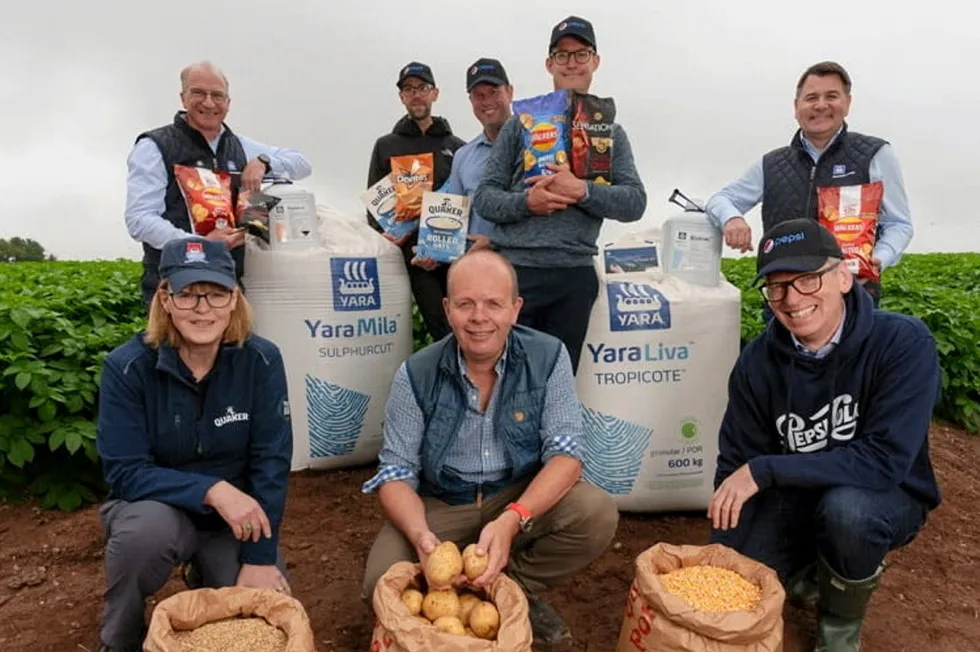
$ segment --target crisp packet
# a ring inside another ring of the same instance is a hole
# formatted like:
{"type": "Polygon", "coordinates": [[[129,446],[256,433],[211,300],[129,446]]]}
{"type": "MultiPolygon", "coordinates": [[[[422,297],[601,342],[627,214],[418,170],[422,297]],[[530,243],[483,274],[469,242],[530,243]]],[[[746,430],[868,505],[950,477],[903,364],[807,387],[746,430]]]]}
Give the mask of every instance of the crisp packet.
{"type": "Polygon", "coordinates": [[[818,188],[818,212],[819,222],[834,235],[844,255],[844,263],[857,278],[870,280],[876,282],[880,280],[880,271],[871,263],[877,234],[878,218],[882,203],[884,186],[880,180],[872,183],[860,185],[818,188]]]}
{"type": "Polygon", "coordinates": [[[391,177],[386,175],[380,180],[361,194],[361,199],[368,211],[386,233],[395,240],[400,240],[417,229],[419,225],[419,219],[403,221],[396,220],[396,212],[397,194],[391,177]]]}
{"type": "Polygon", "coordinates": [[[569,105],[569,95],[567,90],[560,90],[547,94],[514,101],[512,107],[523,128],[523,161],[525,181],[536,176],[553,174],[546,166],[551,163],[559,166],[568,165],[567,130],[567,117],[569,105]]]}

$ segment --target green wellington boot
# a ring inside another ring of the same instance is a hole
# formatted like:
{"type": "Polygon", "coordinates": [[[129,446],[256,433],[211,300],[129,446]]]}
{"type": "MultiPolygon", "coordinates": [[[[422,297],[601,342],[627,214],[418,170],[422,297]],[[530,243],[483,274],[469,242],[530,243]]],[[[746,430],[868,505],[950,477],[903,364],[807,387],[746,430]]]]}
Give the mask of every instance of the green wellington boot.
{"type": "Polygon", "coordinates": [[[849,580],[841,577],[820,557],[817,566],[817,578],[819,589],[819,610],[817,628],[817,643],[814,652],[857,652],[860,648],[860,632],[868,603],[872,595],[879,585],[884,566],[880,566],[872,576],[861,580],[849,580]]]}
{"type": "Polygon", "coordinates": [[[817,564],[814,562],[803,569],[789,581],[787,589],[787,597],[791,605],[802,608],[816,606],[819,598],[819,588],[817,582],[817,564]]]}

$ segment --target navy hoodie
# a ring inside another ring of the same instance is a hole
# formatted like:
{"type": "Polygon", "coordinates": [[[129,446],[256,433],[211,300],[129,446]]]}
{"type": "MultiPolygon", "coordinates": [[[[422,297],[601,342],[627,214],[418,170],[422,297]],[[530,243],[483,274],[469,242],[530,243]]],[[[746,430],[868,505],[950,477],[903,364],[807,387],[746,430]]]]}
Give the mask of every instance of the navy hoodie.
{"type": "Polygon", "coordinates": [[[284,511],[292,452],[292,439],[285,371],[279,348],[269,340],[253,335],[242,346],[222,345],[212,370],[199,384],[173,348],[165,345],[156,350],[145,344],[141,333],[109,353],[103,364],[96,440],[111,498],[132,502],[152,499],[184,510],[200,529],[227,528],[219,514],[203,504],[206,492],[222,478],[254,498],[265,511],[272,528],[272,538],[242,543],[240,562],[267,566],[276,562],[279,527],[284,511]]]}
{"type": "Polygon", "coordinates": [[[840,342],[824,359],[813,359],[797,350],[788,330],[774,318],[765,332],[745,347],[729,378],[729,403],[721,427],[715,487],[747,461],[760,491],[770,487],[828,488],[843,485],[883,491],[899,485],[931,510],[942,500],[928,453],[928,434],[932,413],[941,392],[941,375],[934,339],[925,325],[917,318],[873,309],[871,297],[857,285],[845,296],[846,316],[840,342]]]}

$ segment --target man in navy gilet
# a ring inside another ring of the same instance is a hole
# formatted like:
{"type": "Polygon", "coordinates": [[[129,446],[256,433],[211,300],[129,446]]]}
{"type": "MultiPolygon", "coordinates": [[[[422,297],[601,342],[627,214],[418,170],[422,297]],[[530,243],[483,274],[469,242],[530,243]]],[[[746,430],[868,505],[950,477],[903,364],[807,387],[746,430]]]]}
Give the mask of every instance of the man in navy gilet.
{"type": "MultiPolygon", "coordinates": [[[[913,230],[909,205],[898,160],[890,144],[885,140],[850,131],[846,122],[851,102],[851,77],[841,65],[830,61],[813,64],[799,78],[794,99],[794,113],[799,126],[789,145],[770,151],[748,169],[742,177],[733,181],[712,196],[706,206],[707,216],[722,228],[727,245],[746,253],[753,249],[751,229],[743,216],[761,202],[763,231],[767,231],[782,220],[805,217],[817,220],[817,187],[850,186],[882,181],[884,194],[878,218],[877,240],[872,252],[872,263],[879,271],[896,265],[912,238],[913,230]]],[[[877,303],[880,296],[880,282],[867,281],[865,287],[877,303]]]]}
{"type": "Polygon", "coordinates": [[[818,651],[851,652],[858,650],[860,630],[869,599],[879,584],[886,553],[911,542],[941,498],[927,448],[932,411],[940,396],[941,378],[935,340],[918,318],[874,309],[871,298],[841,263],[842,251],[830,232],[810,218],[779,222],[762,237],[757,260],[757,280],[774,316],[763,333],[745,348],[730,375],[728,407],[721,425],[715,491],[708,510],[714,526],[712,538],[776,570],[792,600],[818,603],[818,651]]]}
{"type": "Polygon", "coordinates": [[[569,353],[558,338],[516,324],[522,301],[518,295],[516,271],[503,256],[488,249],[468,252],[448,268],[448,292],[444,304],[452,334],[412,355],[396,372],[387,403],[378,473],[361,489],[366,492],[377,490],[386,521],[367,558],[362,597],[369,602],[379,579],[395,562],[425,560],[441,541],[454,541],[460,548],[476,542],[478,555],[488,554],[488,569],[473,582],[478,587],[490,586],[503,570],[526,592],[535,645],[554,645],[569,637],[570,631],[559,615],[538,596],[539,592],[571,577],[601,555],[612,540],[618,524],[617,505],[607,493],[581,479],[584,433],[569,353]]]}
{"type": "MultiPolygon", "coordinates": [[[[287,175],[292,180],[303,179],[312,173],[312,165],[302,154],[294,150],[271,147],[233,133],[224,122],[231,104],[228,81],[224,74],[209,61],[188,65],[180,73],[182,110],[176,113],[172,123],[140,134],[128,158],[127,189],[125,220],[130,236],[143,245],[143,274],[141,284],[144,304],[147,308],[159,282],[158,267],[162,248],[168,241],[190,237],[192,229],[185,201],[174,175],[175,164],[202,167],[231,173],[234,203],[239,189],[258,190],[265,174],[287,175]]],[[[239,280],[243,272],[245,231],[241,227],[212,230],[206,237],[223,241],[231,251],[239,280]]]]}

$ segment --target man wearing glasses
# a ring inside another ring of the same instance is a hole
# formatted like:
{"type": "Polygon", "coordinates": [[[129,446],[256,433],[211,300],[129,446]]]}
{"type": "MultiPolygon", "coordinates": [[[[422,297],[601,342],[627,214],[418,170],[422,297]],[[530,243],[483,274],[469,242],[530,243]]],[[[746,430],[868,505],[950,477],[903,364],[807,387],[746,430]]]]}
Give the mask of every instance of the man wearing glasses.
{"type": "MultiPolygon", "coordinates": [[[[290,179],[298,180],[311,175],[312,165],[302,154],[294,150],[271,147],[233,133],[224,122],[231,104],[227,79],[221,71],[208,61],[187,66],[180,73],[182,110],[177,112],[172,123],[139,135],[128,159],[127,192],[125,219],[129,235],[143,245],[143,273],[141,285],[144,304],[148,308],[159,281],[158,270],[161,249],[168,241],[189,237],[192,229],[186,205],[174,175],[174,165],[196,166],[232,173],[233,202],[239,189],[257,190],[266,173],[287,174],[290,179]]],[[[214,229],[206,238],[224,242],[231,251],[239,280],[243,272],[245,231],[241,228],[214,229]]]]}
{"type": "MultiPolygon", "coordinates": [[[[370,160],[367,187],[371,187],[391,171],[390,159],[394,156],[433,153],[433,189],[439,189],[449,177],[455,152],[466,143],[454,134],[446,118],[432,115],[432,106],[440,95],[431,68],[424,63],[412,62],[401,68],[396,86],[406,113],[394,126],[392,132],[381,137],[375,143],[370,160]]],[[[396,243],[402,248],[413,294],[428,332],[435,341],[451,332],[441,303],[446,293],[446,266],[422,266],[412,263],[417,236],[416,232],[396,243]]],[[[379,234],[383,232],[378,222],[368,215],[368,222],[379,234]]]]}
{"type": "MultiPolygon", "coordinates": [[[[543,176],[527,187],[524,181],[522,124],[513,116],[503,126],[488,159],[484,179],[475,194],[473,206],[480,216],[496,225],[491,235],[492,243],[515,266],[524,303],[518,322],[560,338],[568,350],[576,370],[591,311],[598,292],[598,281],[593,264],[597,238],[604,218],[630,223],[641,218],[646,206],[646,192],[635,166],[631,146],[622,126],[614,125],[611,185],[598,184],[575,177],[567,166],[552,166],[553,175],[543,176]]],[[[553,27],[545,67],[552,76],[555,88],[588,93],[600,62],[592,24],[572,15],[553,27]]]]}
{"type": "Polygon", "coordinates": [[[730,376],[728,406],[721,426],[715,492],[709,506],[714,542],[722,543],[775,569],[793,601],[818,603],[817,651],[858,651],[860,629],[870,597],[878,587],[886,553],[911,542],[941,498],[928,452],[928,434],[932,412],[940,394],[941,380],[935,340],[918,318],[874,309],[872,300],[842,263],[842,251],[833,236],[817,222],[806,218],[780,222],[763,236],[757,258],[758,281],[774,316],[766,331],[745,348],[730,376]]]}

